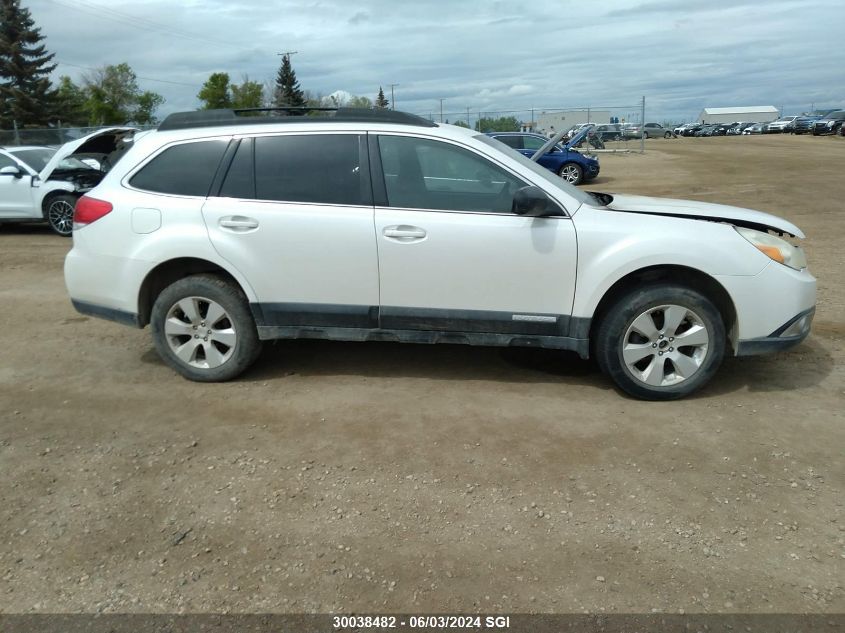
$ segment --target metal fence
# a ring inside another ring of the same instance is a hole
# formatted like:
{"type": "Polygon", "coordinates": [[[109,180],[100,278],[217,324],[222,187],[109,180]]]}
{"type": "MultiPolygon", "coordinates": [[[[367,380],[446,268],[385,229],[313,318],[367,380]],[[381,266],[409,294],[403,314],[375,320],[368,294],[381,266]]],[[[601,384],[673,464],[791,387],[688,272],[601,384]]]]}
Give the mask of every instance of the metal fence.
{"type": "MultiPolygon", "coordinates": [[[[35,129],[0,130],[0,146],[44,145],[49,146],[60,146],[70,141],[78,139],[98,130],[115,126],[95,126],[91,127],[62,127],[35,129]]],[[[156,126],[131,126],[140,129],[151,129],[156,126]]]]}
{"type": "Polygon", "coordinates": [[[605,145],[605,149],[591,151],[644,151],[645,143],[641,133],[635,132],[626,133],[626,129],[632,124],[641,125],[646,122],[646,100],[643,96],[638,103],[606,106],[601,105],[565,108],[543,108],[482,110],[469,106],[462,110],[442,109],[445,100],[441,100],[441,110],[415,113],[433,121],[465,125],[482,132],[493,131],[485,128],[485,124],[492,120],[513,117],[518,125],[512,131],[534,132],[549,137],[553,136],[562,129],[568,130],[576,126],[590,123],[596,125],[596,132],[605,145]]]}

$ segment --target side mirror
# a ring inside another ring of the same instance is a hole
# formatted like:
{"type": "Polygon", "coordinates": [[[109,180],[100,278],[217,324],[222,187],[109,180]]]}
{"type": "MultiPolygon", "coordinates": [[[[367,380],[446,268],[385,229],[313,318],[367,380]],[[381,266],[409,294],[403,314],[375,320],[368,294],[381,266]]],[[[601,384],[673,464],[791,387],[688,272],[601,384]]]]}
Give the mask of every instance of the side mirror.
{"type": "Polygon", "coordinates": [[[20,179],[23,175],[20,169],[16,166],[8,166],[0,168],[0,176],[12,176],[17,179],[20,179]]]}
{"type": "Polygon", "coordinates": [[[512,206],[512,212],[517,215],[529,217],[543,217],[559,214],[560,210],[557,206],[547,195],[542,189],[536,186],[527,186],[517,190],[514,195],[512,206]]]}

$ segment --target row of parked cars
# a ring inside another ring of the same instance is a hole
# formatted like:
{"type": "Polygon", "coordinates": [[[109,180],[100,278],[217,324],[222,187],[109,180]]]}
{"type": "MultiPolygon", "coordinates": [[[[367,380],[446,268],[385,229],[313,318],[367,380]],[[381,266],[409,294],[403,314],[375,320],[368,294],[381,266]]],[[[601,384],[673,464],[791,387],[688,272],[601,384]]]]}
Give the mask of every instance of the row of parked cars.
{"type": "Polygon", "coordinates": [[[815,135],[837,134],[845,137],[845,110],[832,110],[823,115],[809,116],[789,116],[765,123],[751,122],[739,122],[714,124],[694,123],[685,123],[674,128],[674,134],[681,136],[707,137],[712,136],[743,135],[786,133],[800,134],[811,133],[815,135]]]}
{"type": "Polygon", "coordinates": [[[657,123],[636,124],[632,123],[614,124],[598,124],[590,122],[571,126],[566,135],[571,138],[585,128],[592,128],[595,135],[602,141],[618,141],[645,138],[671,138],[675,135],[672,130],[657,123]]]}

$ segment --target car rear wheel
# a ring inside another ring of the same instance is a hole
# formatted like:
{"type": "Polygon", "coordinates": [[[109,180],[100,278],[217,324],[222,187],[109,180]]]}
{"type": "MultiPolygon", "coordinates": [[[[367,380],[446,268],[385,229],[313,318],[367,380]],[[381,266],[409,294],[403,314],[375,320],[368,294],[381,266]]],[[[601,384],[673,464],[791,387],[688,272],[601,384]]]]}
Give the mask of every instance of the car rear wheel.
{"type": "Polygon", "coordinates": [[[77,198],[69,194],[62,194],[51,197],[47,202],[44,210],[45,218],[54,232],[62,236],[67,237],[72,236],[73,222],[73,215],[77,198]]]}
{"type": "Polygon", "coordinates": [[[649,136],[648,132],[643,132],[643,138],[648,140],[649,136]]]}
{"type": "Polygon", "coordinates": [[[257,359],[261,349],[254,320],[249,309],[247,300],[240,289],[222,278],[211,275],[194,275],[175,282],[163,290],[156,299],[151,314],[151,326],[154,345],[162,359],[171,367],[188,379],[203,382],[214,382],[230,380],[243,372],[257,359]]]}
{"type": "Polygon", "coordinates": [[[583,169],[575,163],[566,163],[559,169],[558,174],[561,178],[574,185],[580,184],[583,179],[583,169]]]}
{"type": "Polygon", "coordinates": [[[650,400],[669,400],[681,398],[699,389],[712,378],[722,361],[726,342],[725,327],[719,312],[710,300],[692,289],[672,284],[659,284],[636,289],[620,298],[607,310],[596,331],[594,350],[599,367],[624,391],[638,398],[650,400]]]}

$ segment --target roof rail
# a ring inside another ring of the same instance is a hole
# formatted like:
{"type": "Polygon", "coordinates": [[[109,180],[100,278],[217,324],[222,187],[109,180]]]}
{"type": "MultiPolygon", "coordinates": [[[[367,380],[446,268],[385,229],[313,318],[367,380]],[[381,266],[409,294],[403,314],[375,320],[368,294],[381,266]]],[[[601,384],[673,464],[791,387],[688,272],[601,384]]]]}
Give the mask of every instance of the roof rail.
{"type": "Polygon", "coordinates": [[[438,125],[422,117],[404,112],[384,109],[308,107],[298,107],[225,109],[202,110],[176,113],[167,116],[158,127],[158,131],[165,131],[205,127],[289,123],[348,122],[360,122],[387,123],[434,128],[438,125]]]}

